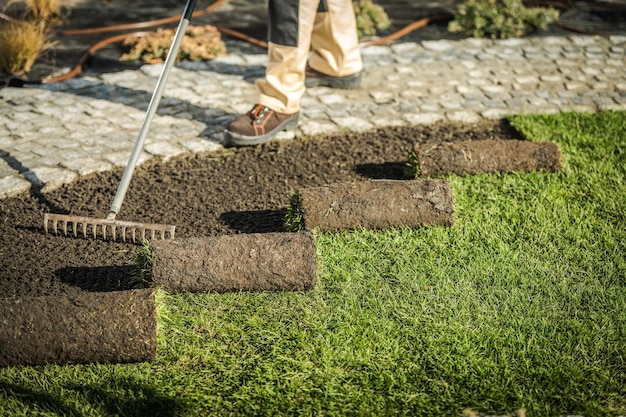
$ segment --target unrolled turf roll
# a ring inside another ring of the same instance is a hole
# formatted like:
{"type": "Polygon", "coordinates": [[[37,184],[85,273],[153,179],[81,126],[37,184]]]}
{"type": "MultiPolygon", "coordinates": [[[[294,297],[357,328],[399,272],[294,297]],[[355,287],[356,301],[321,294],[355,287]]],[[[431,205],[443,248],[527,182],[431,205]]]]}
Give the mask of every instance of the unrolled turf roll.
{"type": "Polygon", "coordinates": [[[383,229],[404,226],[412,227],[438,225],[451,225],[453,221],[453,194],[447,180],[427,179],[415,180],[378,180],[342,183],[306,188],[299,191],[300,201],[306,229],[318,228],[321,232],[329,232],[353,229],[383,229]]]}
{"type": "Polygon", "coordinates": [[[477,140],[473,141],[443,142],[428,144],[416,144],[413,150],[419,161],[419,176],[433,176],[449,174],[458,174],[497,173],[528,172],[536,170],[559,171],[561,163],[560,150],[556,143],[546,142],[533,142],[526,140],[477,140]]]}
{"type": "Polygon", "coordinates": [[[101,293],[85,292],[78,295],[66,296],[17,297],[0,299],[0,366],[88,363],[127,363],[153,360],[156,353],[156,315],[154,290],[150,289],[101,293]]]}
{"type": "Polygon", "coordinates": [[[268,233],[242,234],[214,237],[179,239],[152,242],[154,257],[152,268],[152,283],[168,292],[188,291],[193,292],[223,292],[244,290],[249,291],[292,291],[313,289],[316,283],[317,264],[314,237],[309,231],[298,233],[268,233]]]}

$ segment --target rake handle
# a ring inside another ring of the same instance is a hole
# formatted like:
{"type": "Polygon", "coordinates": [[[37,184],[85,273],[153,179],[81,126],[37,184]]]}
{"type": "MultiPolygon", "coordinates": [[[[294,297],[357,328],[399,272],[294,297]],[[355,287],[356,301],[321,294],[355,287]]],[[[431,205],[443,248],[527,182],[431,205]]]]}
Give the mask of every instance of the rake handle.
{"type": "Polygon", "coordinates": [[[115,217],[120,210],[126,194],[140,155],[143,149],[144,143],[151,123],[160,102],[167,79],[176,60],[177,55],[196,4],[196,0],[187,0],[181,19],[175,34],[174,39],[157,82],[139,133],[112,203],[108,219],[115,219],[115,217]]]}

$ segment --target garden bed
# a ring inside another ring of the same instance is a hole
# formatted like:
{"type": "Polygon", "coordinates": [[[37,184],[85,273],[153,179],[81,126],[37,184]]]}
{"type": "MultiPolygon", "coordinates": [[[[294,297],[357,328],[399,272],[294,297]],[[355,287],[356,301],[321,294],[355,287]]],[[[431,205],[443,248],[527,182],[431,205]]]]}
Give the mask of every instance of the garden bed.
{"type": "MultiPolygon", "coordinates": [[[[416,143],[430,143],[444,137],[449,141],[497,139],[523,139],[505,122],[488,121],[472,126],[449,124],[381,129],[365,133],[301,139],[215,153],[182,157],[163,163],[154,162],[138,167],[119,218],[126,220],[176,224],[178,239],[201,238],[241,234],[286,233],[284,221],[290,197],[296,190],[333,184],[371,180],[406,180],[406,162],[416,143]]],[[[45,211],[97,217],[105,216],[122,172],[114,171],[90,176],[50,193],[41,194],[34,190],[29,194],[3,200],[0,209],[0,268],[3,272],[0,282],[0,291],[7,306],[15,306],[15,300],[23,300],[24,305],[34,304],[54,305],[49,300],[87,300],[98,298],[98,293],[129,292],[138,284],[133,259],[142,246],[133,244],[45,234],[41,227],[45,211]]],[[[81,360],[108,361],[125,361],[150,358],[150,354],[130,357],[104,354],[107,357],[86,357],[81,360]]],[[[31,359],[23,363],[60,362],[78,362],[81,358],[58,355],[31,359]]],[[[59,312],[59,317],[78,323],[80,314],[73,305],[84,301],[68,301],[68,312],[59,312]]],[[[13,349],[19,352],[18,342],[30,347],[33,338],[15,337],[13,349]]],[[[129,317],[109,316],[114,323],[127,324],[129,317]]],[[[34,329],[38,319],[28,316],[26,328],[34,329]]],[[[292,285],[287,289],[306,289],[313,285],[310,280],[300,287],[292,285]]],[[[152,331],[151,321],[139,333],[152,331]]],[[[41,332],[63,332],[58,326],[41,332]]],[[[31,313],[46,312],[45,308],[36,308],[31,313]]],[[[6,360],[13,364],[18,360],[17,356],[6,360]]],[[[92,311],[100,311],[97,300],[92,311]]]]}
{"type": "MultiPolygon", "coordinates": [[[[261,146],[179,158],[163,163],[148,164],[138,168],[119,216],[123,220],[176,224],[178,238],[216,236],[240,233],[285,232],[284,219],[291,194],[299,189],[336,183],[374,179],[404,180],[406,160],[416,142],[426,143],[444,137],[448,140],[521,139],[520,135],[504,122],[489,121],[471,126],[447,124],[382,129],[360,134],[346,134],[273,143],[261,146]]],[[[42,229],[43,215],[46,211],[96,217],[105,217],[122,172],[116,171],[93,175],[50,193],[39,195],[36,191],[14,198],[3,199],[0,208],[0,268],[3,272],[0,282],[0,293],[7,297],[39,296],[127,290],[133,288],[133,257],[141,247],[137,245],[45,234],[42,229]]]]}

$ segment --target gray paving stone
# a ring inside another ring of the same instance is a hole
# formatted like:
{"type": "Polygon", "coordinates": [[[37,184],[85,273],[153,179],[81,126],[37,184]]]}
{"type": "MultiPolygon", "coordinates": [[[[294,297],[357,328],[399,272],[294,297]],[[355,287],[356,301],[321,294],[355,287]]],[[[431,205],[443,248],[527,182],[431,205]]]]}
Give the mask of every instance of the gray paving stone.
{"type": "Polygon", "coordinates": [[[395,95],[393,91],[371,91],[370,94],[376,104],[386,104],[391,102],[395,100],[396,94],[395,95]]]}
{"type": "Polygon", "coordinates": [[[28,179],[31,183],[35,183],[42,186],[41,190],[43,193],[52,191],[60,187],[64,184],[72,182],[78,177],[77,173],[57,167],[41,166],[42,167],[35,168],[28,172],[24,173],[24,177],[28,179]]]}
{"type": "Polygon", "coordinates": [[[364,48],[363,48],[361,52],[364,57],[369,57],[373,56],[378,57],[381,55],[389,55],[392,53],[392,49],[390,47],[386,46],[369,46],[364,48]]]}
{"type": "Polygon", "coordinates": [[[308,135],[318,135],[330,132],[334,132],[338,130],[338,125],[326,119],[306,119],[301,122],[299,127],[303,134],[308,135]]]}
{"type": "Polygon", "coordinates": [[[170,143],[166,142],[161,142],[157,143],[149,143],[144,147],[145,151],[153,155],[159,156],[166,160],[172,157],[185,153],[186,150],[182,147],[175,144],[170,143]]]}
{"type": "Polygon", "coordinates": [[[608,37],[611,43],[616,44],[622,44],[626,43],[626,35],[613,35],[608,37]]]}
{"type": "Polygon", "coordinates": [[[455,45],[454,41],[442,40],[434,40],[432,41],[426,41],[422,42],[422,45],[425,49],[438,52],[447,51],[454,49],[455,45]]]}
{"type": "Polygon", "coordinates": [[[445,119],[444,115],[440,113],[430,112],[425,112],[421,113],[410,114],[410,113],[404,115],[404,119],[408,122],[412,124],[420,125],[427,124],[432,124],[441,121],[445,119]]]}
{"type": "MultiPolygon", "coordinates": [[[[181,141],[181,145],[185,148],[187,152],[199,153],[203,153],[217,151],[221,148],[220,141],[215,141],[204,138],[195,138],[197,139],[192,139],[181,141]]],[[[218,132],[216,131],[212,134],[217,134],[218,132]]]]}
{"type": "Polygon", "coordinates": [[[84,156],[65,160],[59,164],[69,170],[77,173],[82,176],[83,176],[98,172],[102,172],[110,170],[114,167],[112,164],[105,160],[100,160],[92,158],[89,156],[84,156]]]}
{"type": "Polygon", "coordinates": [[[341,129],[345,129],[357,132],[369,130],[375,127],[374,125],[364,118],[356,117],[331,117],[332,121],[338,125],[341,129]]]}
{"type": "Polygon", "coordinates": [[[28,191],[31,187],[31,183],[19,175],[15,174],[0,178],[0,198],[4,198],[16,196],[20,194],[28,191]]]}
{"type": "Polygon", "coordinates": [[[453,122],[463,123],[467,123],[471,124],[473,123],[477,123],[482,120],[481,115],[475,112],[469,111],[458,111],[446,113],[447,119],[453,122]]]}
{"type": "Polygon", "coordinates": [[[345,99],[343,95],[334,93],[330,93],[319,97],[319,99],[323,104],[328,105],[345,103],[345,99]]]}
{"type": "Polygon", "coordinates": [[[592,45],[598,41],[599,36],[583,36],[575,35],[570,37],[571,41],[574,45],[581,46],[587,46],[592,45]]]}
{"type": "Polygon", "coordinates": [[[9,176],[14,175],[17,173],[16,169],[9,165],[5,160],[5,159],[8,155],[9,154],[5,152],[1,152],[0,155],[0,178],[8,177],[9,176]]]}
{"type": "Polygon", "coordinates": [[[420,105],[419,108],[422,112],[427,113],[438,113],[442,111],[442,106],[437,102],[427,102],[420,105]]]}
{"type": "Polygon", "coordinates": [[[504,118],[512,114],[511,110],[510,109],[502,108],[492,108],[479,112],[481,116],[486,119],[499,119],[504,118]]]}

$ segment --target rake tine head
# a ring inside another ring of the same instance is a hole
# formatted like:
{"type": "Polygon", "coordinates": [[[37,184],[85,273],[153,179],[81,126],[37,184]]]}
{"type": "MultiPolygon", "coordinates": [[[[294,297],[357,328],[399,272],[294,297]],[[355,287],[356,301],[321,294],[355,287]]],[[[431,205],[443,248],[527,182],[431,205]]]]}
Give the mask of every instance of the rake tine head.
{"type": "Polygon", "coordinates": [[[113,219],[94,218],[46,213],[44,216],[44,222],[43,229],[47,234],[50,230],[55,234],[59,234],[59,226],[64,235],[68,236],[68,228],[73,237],[78,237],[79,226],[82,231],[82,237],[89,238],[88,228],[91,227],[91,233],[94,239],[100,237],[104,240],[108,240],[110,234],[110,240],[117,240],[118,238],[123,242],[130,240],[135,243],[138,229],[141,236],[141,243],[145,240],[147,230],[152,240],[158,236],[162,239],[174,239],[175,226],[170,225],[121,221],[113,219]],[[131,239],[126,239],[129,234],[131,239]]]}

